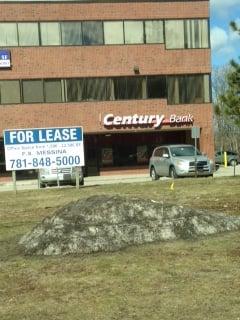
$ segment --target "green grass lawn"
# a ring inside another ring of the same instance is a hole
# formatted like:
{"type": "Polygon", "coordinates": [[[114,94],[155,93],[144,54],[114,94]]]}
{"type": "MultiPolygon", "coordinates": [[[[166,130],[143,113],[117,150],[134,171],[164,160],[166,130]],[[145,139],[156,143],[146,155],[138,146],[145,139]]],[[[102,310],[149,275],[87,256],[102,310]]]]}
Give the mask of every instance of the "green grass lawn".
{"type": "Polygon", "coordinates": [[[119,252],[87,255],[55,257],[24,256],[18,246],[18,242],[21,236],[30,230],[45,217],[52,214],[56,209],[71,201],[97,194],[118,194],[164,201],[191,207],[202,208],[229,214],[240,215],[240,177],[218,178],[179,179],[175,181],[174,190],[170,190],[171,181],[163,181],[129,184],[122,184],[88,187],[84,187],[79,190],[72,188],[52,188],[31,191],[5,192],[0,193],[0,320],[7,320],[111,320],[117,319],[166,320],[206,319],[219,320],[240,320],[240,249],[239,232],[233,232],[191,241],[178,241],[157,243],[128,248],[119,252]]]}

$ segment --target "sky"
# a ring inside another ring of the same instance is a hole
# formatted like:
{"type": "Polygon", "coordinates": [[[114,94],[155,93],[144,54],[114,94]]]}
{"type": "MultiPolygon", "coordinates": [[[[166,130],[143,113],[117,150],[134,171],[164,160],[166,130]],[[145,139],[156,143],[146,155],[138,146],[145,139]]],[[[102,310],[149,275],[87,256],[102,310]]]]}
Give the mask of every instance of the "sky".
{"type": "Polygon", "coordinates": [[[240,63],[239,56],[240,58],[240,35],[233,32],[229,26],[230,21],[236,21],[240,27],[240,0],[210,0],[210,17],[211,37],[212,59],[212,63],[213,67],[220,67],[229,63],[230,60],[233,59],[240,63]]]}

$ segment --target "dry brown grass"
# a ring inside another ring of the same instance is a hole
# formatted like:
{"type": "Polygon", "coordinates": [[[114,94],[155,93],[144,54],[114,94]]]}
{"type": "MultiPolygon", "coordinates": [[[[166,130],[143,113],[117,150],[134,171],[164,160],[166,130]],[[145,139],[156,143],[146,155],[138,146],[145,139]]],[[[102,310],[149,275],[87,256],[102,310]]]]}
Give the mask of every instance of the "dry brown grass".
{"type": "Polygon", "coordinates": [[[170,191],[170,181],[165,181],[131,184],[122,184],[83,188],[79,191],[72,189],[51,189],[35,191],[19,191],[17,195],[9,192],[0,192],[0,319],[7,320],[121,320],[135,319],[172,320],[201,320],[205,319],[216,320],[240,320],[240,253],[239,232],[223,234],[194,241],[178,241],[131,247],[120,252],[89,255],[57,257],[32,257],[22,255],[17,244],[20,237],[46,216],[52,214],[56,208],[79,198],[97,194],[120,194],[166,201],[196,207],[240,215],[240,178],[235,178],[180,179],[176,181],[174,191],[170,191]]]}

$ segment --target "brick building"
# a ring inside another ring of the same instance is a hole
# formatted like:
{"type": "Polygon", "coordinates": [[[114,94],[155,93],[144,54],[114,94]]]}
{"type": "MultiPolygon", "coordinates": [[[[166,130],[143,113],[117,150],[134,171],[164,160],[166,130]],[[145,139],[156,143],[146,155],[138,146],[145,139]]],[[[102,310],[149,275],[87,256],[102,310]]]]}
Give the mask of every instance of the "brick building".
{"type": "Polygon", "coordinates": [[[191,136],[191,126],[197,126],[201,128],[199,143],[200,150],[213,157],[214,150],[213,139],[210,73],[209,14],[209,1],[205,0],[187,1],[162,0],[148,1],[84,0],[86,1],[8,1],[0,2],[0,49],[8,50],[11,54],[11,68],[0,68],[0,111],[1,155],[3,163],[3,146],[2,133],[4,129],[19,128],[37,128],[71,126],[82,126],[84,131],[84,140],[86,171],[87,175],[106,174],[110,172],[142,171],[147,170],[149,156],[156,145],[168,143],[193,143],[191,136]]]}

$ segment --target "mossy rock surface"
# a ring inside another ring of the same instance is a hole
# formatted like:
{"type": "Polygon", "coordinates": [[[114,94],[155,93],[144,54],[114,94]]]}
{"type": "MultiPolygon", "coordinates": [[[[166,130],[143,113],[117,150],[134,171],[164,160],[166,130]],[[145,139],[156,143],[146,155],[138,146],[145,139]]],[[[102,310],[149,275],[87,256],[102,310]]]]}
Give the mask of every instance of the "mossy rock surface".
{"type": "Polygon", "coordinates": [[[115,251],[131,245],[137,245],[145,243],[178,239],[189,239],[212,234],[240,229],[240,218],[217,213],[211,213],[201,210],[196,210],[149,200],[116,196],[94,196],[71,203],[56,211],[54,215],[45,219],[30,232],[20,239],[20,244],[23,248],[26,254],[51,255],[85,253],[89,253],[101,251],[115,251]]]}

